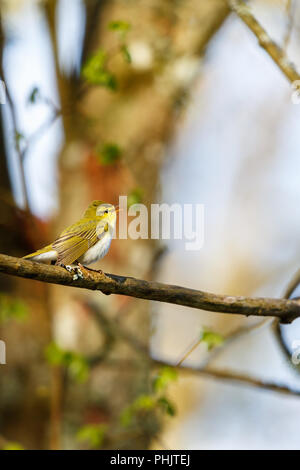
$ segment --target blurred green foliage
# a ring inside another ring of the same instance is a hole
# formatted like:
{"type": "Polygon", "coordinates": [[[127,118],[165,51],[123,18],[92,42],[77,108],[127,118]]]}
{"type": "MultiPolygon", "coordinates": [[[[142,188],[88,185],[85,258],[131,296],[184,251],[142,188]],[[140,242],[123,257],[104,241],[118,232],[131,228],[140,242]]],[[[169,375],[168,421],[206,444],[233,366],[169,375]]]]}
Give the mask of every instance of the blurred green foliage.
{"type": "Polygon", "coordinates": [[[134,189],[128,194],[127,203],[128,208],[132,205],[141,203],[143,199],[143,194],[144,192],[142,188],[137,187],[137,188],[134,189]]]}
{"type": "Polygon", "coordinates": [[[177,379],[177,371],[171,367],[162,367],[157,373],[152,383],[152,387],[151,393],[138,396],[133,403],[126,407],[121,414],[120,419],[121,425],[124,427],[128,427],[133,424],[135,419],[138,419],[139,414],[158,412],[161,411],[170,416],[174,416],[176,412],[175,407],[166,396],[161,394],[166,389],[169,384],[177,379]]]}
{"type": "Polygon", "coordinates": [[[102,86],[107,88],[115,92],[117,88],[117,81],[115,76],[108,70],[107,65],[107,53],[103,49],[99,49],[86,63],[83,67],[82,72],[83,76],[89,84],[102,86]]]}
{"type": "MultiPolygon", "coordinates": [[[[82,68],[82,75],[89,84],[106,87],[112,91],[116,91],[118,87],[118,83],[116,77],[108,68],[108,61],[112,55],[100,47],[96,53],[91,56],[82,68]]],[[[118,33],[121,41],[119,48],[118,48],[127,63],[131,63],[131,58],[128,47],[125,43],[125,38],[131,26],[128,22],[117,20],[116,21],[112,21],[108,24],[108,28],[113,31],[118,33]]],[[[30,102],[34,103],[38,94],[38,90],[34,89],[31,95],[30,102]]]]}
{"type": "Polygon", "coordinates": [[[100,163],[104,165],[111,165],[115,163],[120,159],[121,155],[121,150],[119,146],[117,144],[113,143],[107,143],[97,148],[97,153],[100,163]]]}
{"type": "Polygon", "coordinates": [[[155,397],[151,395],[139,395],[133,403],[125,408],[121,414],[120,419],[121,425],[124,427],[128,427],[132,424],[133,420],[138,414],[141,411],[152,411],[155,409],[156,403],[155,397]]]}
{"type": "Polygon", "coordinates": [[[122,34],[123,35],[127,33],[131,28],[131,24],[125,21],[119,20],[114,20],[116,21],[111,21],[108,25],[109,29],[113,31],[117,31],[117,32],[122,34]]]}
{"type": "MultiPolygon", "coordinates": [[[[133,402],[124,408],[120,415],[119,420],[122,428],[128,428],[130,433],[136,426],[140,428],[141,423],[145,423],[151,415],[159,413],[173,417],[176,412],[175,406],[166,396],[164,392],[168,385],[177,379],[177,371],[171,367],[163,367],[158,371],[151,384],[151,392],[137,396],[133,402]]],[[[79,429],[76,436],[78,441],[85,441],[91,449],[101,448],[105,436],[109,434],[109,427],[105,424],[88,424],[79,429]]],[[[55,364],[59,362],[60,353],[54,348],[54,358],[55,364]]]]}
{"type": "Polygon", "coordinates": [[[21,300],[13,298],[5,294],[0,293],[0,324],[10,320],[24,321],[28,315],[28,308],[26,304],[21,300]]]}
{"type": "Polygon", "coordinates": [[[200,336],[200,341],[206,343],[208,351],[209,351],[215,347],[219,346],[223,344],[225,339],[224,338],[221,334],[215,332],[207,329],[203,329],[200,336]]]}
{"type": "Polygon", "coordinates": [[[49,363],[54,366],[61,366],[67,368],[72,378],[79,382],[85,382],[89,375],[89,365],[86,359],[81,355],[75,352],[71,351],[67,351],[60,348],[55,342],[51,342],[46,348],[45,353],[46,358],[49,363]]]}
{"type": "Polygon", "coordinates": [[[177,380],[178,376],[176,369],[167,366],[160,369],[157,374],[153,381],[153,388],[155,392],[159,392],[164,391],[169,384],[174,381],[177,380]]]}
{"type": "Polygon", "coordinates": [[[113,21],[108,24],[109,29],[118,33],[121,41],[120,50],[121,53],[127,63],[130,64],[131,62],[131,58],[128,47],[124,42],[127,34],[131,28],[131,24],[125,21],[113,21]]]}
{"type": "Polygon", "coordinates": [[[131,56],[129,52],[128,47],[126,44],[122,44],[120,48],[120,50],[126,62],[129,64],[132,62],[131,56]]]}
{"type": "Polygon", "coordinates": [[[96,449],[101,447],[105,434],[107,427],[105,424],[89,424],[91,425],[82,426],[77,433],[77,439],[80,441],[85,441],[91,449],[96,449]]]}
{"type": "Polygon", "coordinates": [[[174,404],[170,402],[170,401],[167,397],[163,396],[157,400],[157,404],[162,407],[163,411],[165,411],[168,415],[172,417],[175,416],[176,412],[176,410],[174,404]]]}

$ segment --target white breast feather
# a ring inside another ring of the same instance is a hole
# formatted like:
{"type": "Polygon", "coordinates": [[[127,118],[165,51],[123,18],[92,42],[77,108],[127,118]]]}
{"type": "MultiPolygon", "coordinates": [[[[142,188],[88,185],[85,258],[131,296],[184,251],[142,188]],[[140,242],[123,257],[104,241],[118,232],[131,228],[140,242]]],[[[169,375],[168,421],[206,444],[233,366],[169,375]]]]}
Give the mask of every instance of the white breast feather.
{"type": "Polygon", "coordinates": [[[84,265],[88,265],[93,263],[104,257],[107,253],[109,249],[111,243],[111,239],[112,239],[111,235],[108,231],[107,234],[92,247],[87,250],[79,259],[78,261],[84,265]]]}

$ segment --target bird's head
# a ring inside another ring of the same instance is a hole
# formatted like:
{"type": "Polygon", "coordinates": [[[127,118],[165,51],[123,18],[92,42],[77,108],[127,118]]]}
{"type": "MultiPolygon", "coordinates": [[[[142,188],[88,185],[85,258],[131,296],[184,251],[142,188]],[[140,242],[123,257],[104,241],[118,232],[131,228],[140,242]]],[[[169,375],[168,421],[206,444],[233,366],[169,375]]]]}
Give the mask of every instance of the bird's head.
{"type": "Polygon", "coordinates": [[[119,209],[113,205],[99,200],[94,200],[88,207],[83,216],[87,218],[97,219],[99,225],[105,228],[108,223],[108,225],[105,231],[109,229],[113,231],[115,226],[117,213],[119,209]]]}

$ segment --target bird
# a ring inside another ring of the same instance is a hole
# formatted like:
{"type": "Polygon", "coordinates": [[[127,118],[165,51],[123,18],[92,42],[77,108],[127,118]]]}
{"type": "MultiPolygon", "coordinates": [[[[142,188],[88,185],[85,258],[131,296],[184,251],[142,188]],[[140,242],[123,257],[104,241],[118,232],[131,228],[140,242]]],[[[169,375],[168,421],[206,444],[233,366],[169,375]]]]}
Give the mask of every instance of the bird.
{"type": "Polygon", "coordinates": [[[75,271],[74,280],[83,277],[81,268],[93,263],[104,257],[108,252],[115,229],[118,207],[113,205],[99,200],[95,200],[89,204],[80,220],[66,228],[58,237],[54,242],[35,252],[22,257],[26,259],[43,263],[49,263],[64,267],[70,272],[75,271]]]}

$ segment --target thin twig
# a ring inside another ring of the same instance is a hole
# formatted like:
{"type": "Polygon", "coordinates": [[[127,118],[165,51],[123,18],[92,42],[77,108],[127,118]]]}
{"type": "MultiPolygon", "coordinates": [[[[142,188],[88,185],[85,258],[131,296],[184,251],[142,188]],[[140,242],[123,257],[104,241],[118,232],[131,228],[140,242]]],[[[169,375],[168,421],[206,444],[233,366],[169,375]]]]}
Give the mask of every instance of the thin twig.
{"type": "Polygon", "coordinates": [[[271,39],[264,28],[260,24],[253,15],[249,7],[241,0],[227,0],[230,7],[256,36],[260,45],[272,59],[287,78],[292,83],[297,80],[300,80],[300,76],[295,67],[288,59],[284,50],[271,39]]]}
{"type": "MultiPolygon", "coordinates": [[[[182,366],[178,367],[175,365],[159,359],[153,359],[149,358],[151,365],[154,369],[168,366],[174,368],[181,374],[189,376],[193,375],[198,377],[211,378],[248,386],[277,393],[300,398],[300,390],[294,389],[283,384],[268,381],[237,372],[231,369],[222,369],[210,367],[199,368],[197,367],[182,366]]],[[[139,364],[135,361],[130,360],[110,359],[101,364],[102,367],[116,367],[121,371],[125,372],[127,368],[135,368],[139,364]]]]}
{"type": "Polygon", "coordinates": [[[232,382],[238,382],[247,385],[263,389],[280,393],[300,397],[300,390],[296,390],[282,384],[279,384],[262,380],[249,376],[245,374],[238,373],[229,369],[219,369],[208,367],[202,369],[198,369],[190,367],[181,367],[180,370],[182,372],[193,373],[196,375],[200,375],[232,382]]]}
{"type": "Polygon", "coordinates": [[[239,327],[225,337],[224,343],[217,347],[213,348],[208,357],[205,361],[205,366],[207,366],[221,354],[234,342],[239,339],[246,334],[262,329],[265,326],[271,323],[274,319],[266,318],[261,321],[254,324],[248,325],[243,326],[239,327]]]}
{"type": "Polygon", "coordinates": [[[286,32],[284,37],[283,46],[284,50],[286,51],[290,42],[292,32],[294,23],[294,13],[295,5],[293,1],[294,0],[287,0],[286,7],[287,16],[288,22],[286,32]]]}

